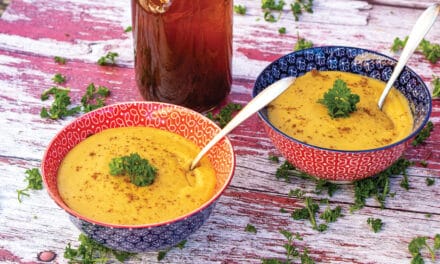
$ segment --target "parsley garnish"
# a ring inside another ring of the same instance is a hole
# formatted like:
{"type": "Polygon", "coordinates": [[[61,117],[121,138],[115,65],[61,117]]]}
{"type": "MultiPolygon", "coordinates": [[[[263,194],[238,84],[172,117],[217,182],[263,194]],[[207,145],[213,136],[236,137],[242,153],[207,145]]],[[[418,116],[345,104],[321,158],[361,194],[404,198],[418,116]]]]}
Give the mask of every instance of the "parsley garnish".
{"type": "Polygon", "coordinates": [[[299,19],[299,14],[300,16],[303,12],[304,11],[309,13],[313,13],[313,0],[295,0],[295,3],[291,4],[291,10],[296,21],[300,20],[299,19]]]}
{"type": "Polygon", "coordinates": [[[26,192],[29,190],[39,190],[43,189],[43,186],[42,177],[40,173],[38,168],[32,168],[34,169],[29,169],[25,171],[26,176],[24,180],[27,181],[27,187],[23,189],[17,191],[18,200],[21,204],[22,200],[22,196],[28,196],[30,195],[26,192]]]}
{"type": "Polygon", "coordinates": [[[109,52],[104,56],[100,57],[97,62],[98,64],[102,66],[107,65],[114,65],[116,63],[115,60],[119,55],[118,53],[114,52],[109,52]]]}
{"type": "Polygon", "coordinates": [[[374,233],[378,233],[381,229],[382,230],[383,223],[381,219],[379,218],[373,218],[371,217],[367,219],[367,223],[372,229],[374,233]]]}
{"type": "Polygon", "coordinates": [[[214,115],[213,114],[212,112],[208,112],[205,117],[207,117],[215,122],[218,126],[222,128],[228,123],[232,120],[234,113],[235,113],[239,111],[244,107],[242,105],[234,103],[229,103],[224,107],[222,108],[218,114],[214,115]]]}
{"type": "Polygon", "coordinates": [[[343,80],[337,79],[334,83],[333,87],[324,94],[323,98],[318,100],[318,102],[326,106],[328,110],[328,114],[333,118],[344,117],[348,117],[350,113],[354,112],[356,109],[356,104],[361,100],[357,94],[352,94],[350,89],[348,88],[346,83],[343,80]]]}
{"type": "Polygon", "coordinates": [[[282,27],[278,29],[279,34],[285,34],[286,32],[286,28],[284,27],[282,27]]]}
{"type": "Polygon", "coordinates": [[[65,81],[66,83],[66,77],[59,73],[57,73],[57,75],[56,73],[52,79],[55,83],[60,84],[64,83],[65,81]]]}
{"type": "Polygon", "coordinates": [[[413,146],[417,146],[425,142],[425,141],[430,135],[434,128],[434,124],[430,121],[428,121],[428,122],[425,126],[414,139],[412,143],[413,146]]]}
{"type": "Polygon", "coordinates": [[[291,215],[294,220],[310,219],[309,220],[314,230],[318,230],[320,232],[327,230],[328,226],[325,224],[320,224],[318,225],[316,221],[316,214],[319,210],[319,205],[313,201],[311,197],[306,197],[305,200],[305,207],[303,208],[297,209],[293,211],[291,215]]]}
{"type": "Polygon", "coordinates": [[[234,12],[241,15],[245,15],[247,10],[247,8],[243,5],[234,5],[234,12]]]}
{"type": "MultiPolygon", "coordinates": [[[[171,248],[164,250],[158,252],[158,255],[157,260],[160,261],[164,259],[169,251],[174,248],[172,247],[171,248]]],[[[174,247],[175,248],[183,249],[184,248],[187,241],[188,240],[184,240],[180,242],[175,246],[174,247]]]]}
{"type": "Polygon", "coordinates": [[[428,245],[427,241],[428,237],[416,237],[412,239],[408,246],[408,249],[411,254],[413,258],[411,262],[412,263],[424,263],[424,261],[421,252],[422,249],[425,248],[428,250],[431,256],[432,261],[434,262],[436,258],[435,251],[440,249],[440,234],[436,234],[434,237],[434,244],[432,248],[428,245]]]}
{"type": "Polygon", "coordinates": [[[262,5],[261,7],[264,11],[264,17],[265,21],[270,22],[277,22],[281,16],[281,12],[285,4],[286,3],[282,0],[277,0],[279,1],[273,0],[262,0],[262,5]],[[275,11],[279,12],[279,15],[276,19],[272,12],[275,11]]]}
{"type": "Polygon", "coordinates": [[[80,112],[81,108],[80,107],[68,108],[71,103],[71,99],[69,95],[70,89],[63,88],[59,87],[53,87],[46,90],[42,93],[41,98],[43,101],[48,99],[50,95],[54,95],[54,100],[49,110],[44,107],[41,110],[40,115],[42,118],[59,119],[67,116],[71,116],[76,114],[80,112]]]}
{"type": "Polygon", "coordinates": [[[298,188],[297,188],[293,190],[290,190],[288,196],[289,197],[303,198],[305,193],[302,189],[298,188]]]}
{"type": "Polygon", "coordinates": [[[280,162],[279,157],[274,155],[270,154],[268,158],[269,160],[273,162],[278,163],[280,162]]]}
{"type": "Polygon", "coordinates": [[[433,86],[433,97],[440,97],[440,78],[436,76],[433,76],[432,84],[433,86]]]}
{"type": "Polygon", "coordinates": [[[119,176],[128,174],[130,178],[130,182],[140,187],[150,185],[154,182],[157,173],[157,169],[151,165],[146,159],[141,158],[139,154],[133,153],[128,156],[117,157],[112,159],[109,165],[110,170],[110,174],[114,176],[119,176]]]}
{"type": "Polygon", "coordinates": [[[131,32],[132,30],[132,26],[127,26],[124,30],[125,33],[131,32]]]}
{"type": "Polygon", "coordinates": [[[69,263],[81,263],[85,264],[100,263],[107,263],[112,254],[118,261],[123,262],[136,254],[122,251],[113,250],[99,244],[90,238],[83,234],[80,234],[78,240],[81,244],[76,248],[72,248],[70,242],[65,249],[64,256],[65,259],[69,260],[69,263]]]}
{"type": "Polygon", "coordinates": [[[66,63],[66,59],[62,57],[58,56],[55,56],[54,59],[55,62],[60,64],[64,64],[66,63]]]}
{"type": "MultiPolygon", "coordinates": [[[[440,58],[440,45],[438,44],[433,44],[429,41],[425,39],[423,39],[420,43],[417,49],[417,50],[422,52],[426,59],[428,60],[432,63],[436,63],[440,58]]],[[[396,37],[393,42],[391,49],[394,53],[404,48],[408,40],[408,36],[403,40],[399,39],[401,38],[396,37]]]]}
{"type": "Polygon", "coordinates": [[[433,178],[428,177],[425,181],[427,186],[431,186],[435,184],[435,178],[433,178]]]}
{"type": "Polygon", "coordinates": [[[313,259],[308,255],[308,249],[304,248],[303,252],[301,253],[297,247],[293,244],[294,239],[301,241],[304,239],[297,233],[295,235],[290,232],[286,230],[281,230],[279,231],[287,240],[287,244],[286,242],[283,246],[286,251],[286,259],[285,261],[277,259],[272,258],[266,259],[262,259],[262,264],[288,264],[292,263],[293,259],[299,257],[301,261],[302,264],[313,264],[315,263],[313,259]]]}
{"type": "Polygon", "coordinates": [[[297,51],[313,47],[313,42],[309,41],[308,41],[304,38],[299,37],[299,35],[297,35],[297,41],[294,47],[294,51],[297,51]]]}
{"type": "Polygon", "coordinates": [[[97,90],[93,82],[87,87],[85,95],[82,97],[81,102],[83,107],[83,111],[86,113],[99,108],[105,105],[105,98],[109,96],[110,92],[108,88],[103,86],[99,86],[97,90]]]}
{"type": "Polygon", "coordinates": [[[257,232],[257,231],[256,227],[251,224],[248,223],[245,228],[244,230],[247,232],[256,234],[257,232]]]}
{"type": "Polygon", "coordinates": [[[341,206],[338,206],[334,209],[329,208],[331,207],[327,207],[326,209],[320,216],[321,219],[325,220],[326,223],[329,223],[336,222],[337,219],[342,216],[342,210],[341,206]]]}

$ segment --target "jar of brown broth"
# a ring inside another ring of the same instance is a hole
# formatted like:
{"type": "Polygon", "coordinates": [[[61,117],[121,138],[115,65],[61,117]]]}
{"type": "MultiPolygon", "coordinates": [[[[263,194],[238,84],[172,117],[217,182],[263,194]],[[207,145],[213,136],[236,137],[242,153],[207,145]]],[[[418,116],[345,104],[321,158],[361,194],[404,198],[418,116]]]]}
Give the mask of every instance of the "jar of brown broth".
{"type": "Polygon", "coordinates": [[[188,107],[200,112],[207,111],[215,107],[229,94],[232,80],[231,70],[232,64],[232,46],[233,0],[132,0],[132,12],[135,60],[135,72],[137,85],[142,95],[145,100],[166,102],[188,107]]]}

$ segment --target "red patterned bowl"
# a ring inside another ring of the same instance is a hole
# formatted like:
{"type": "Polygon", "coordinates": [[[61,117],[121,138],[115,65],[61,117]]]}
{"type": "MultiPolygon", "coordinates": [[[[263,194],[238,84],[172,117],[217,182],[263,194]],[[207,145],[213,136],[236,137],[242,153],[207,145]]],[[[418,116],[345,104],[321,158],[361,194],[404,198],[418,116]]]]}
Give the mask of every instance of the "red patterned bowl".
{"type": "MultiPolygon", "coordinates": [[[[414,125],[412,133],[402,140],[387,146],[375,149],[359,151],[341,151],[323,148],[311,145],[291,137],[287,135],[272,125],[267,116],[267,109],[262,109],[259,114],[265,129],[273,143],[286,159],[300,170],[319,178],[335,181],[354,181],[374,175],[387,168],[400,157],[408,146],[414,136],[418,134],[428,121],[432,107],[432,101],[429,90],[419,76],[406,66],[394,84],[394,86],[408,99],[414,119],[414,125]]],[[[301,50],[286,55],[278,59],[265,68],[256,80],[253,91],[254,97],[272,83],[286,76],[298,77],[314,69],[321,71],[340,71],[354,73],[387,82],[396,63],[394,59],[373,51],[353,47],[327,46],[301,50]]]]}
{"type": "Polygon", "coordinates": [[[220,131],[219,127],[201,114],[183,107],[169,104],[154,102],[131,102],[107,106],[88,113],[78,118],[61,130],[50,143],[43,158],[42,165],[43,180],[50,196],[57,204],[69,214],[72,221],[82,232],[99,243],[113,249],[131,252],[141,252],[153,250],[165,249],[175,245],[196,231],[208,218],[214,207],[216,202],[231,181],[235,168],[235,158],[232,146],[228,139],[224,138],[206,154],[216,171],[217,182],[214,196],[196,210],[169,221],[147,225],[118,225],[99,222],[83,216],[69,208],[63,201],[57,189],[57,172],[61,162],[70,149],[89,136],[109,128],[140,126],[153,127],[169,131],[180,135],[192,141],[198,146],[203,147],[216,134],[220,131]]]}

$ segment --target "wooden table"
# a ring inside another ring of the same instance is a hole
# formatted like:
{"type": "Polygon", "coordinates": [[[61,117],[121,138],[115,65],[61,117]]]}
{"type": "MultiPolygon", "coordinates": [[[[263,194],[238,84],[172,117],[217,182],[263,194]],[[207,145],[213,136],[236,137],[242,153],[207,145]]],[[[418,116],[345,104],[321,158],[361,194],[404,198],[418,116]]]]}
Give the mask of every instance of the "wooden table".
{"type": "MultiPolygon", "coordinates": [[[[56,72],[67,76],[67,86],[72,88],[73,104],[79,104],[80,97],[90,82],[109,87],[113,93],[107,103],[141,100],[134,81],[132,42],[131,34],[123,31],[131,22],[129,1],[44,0],[13,0],[0,19],[0,165],[0,261],[11,263],[36,263],[39,251],[51,250],[58,254],[55,263],[64,263],[63,252],[68,242],[76,246],[79,232],[70,222],[66,214],[56,206],[45,191],[31,191],[31,196],[18,203],[16,190],[26,187],[24,170],[39,166],[45,149],[51,139],[71,118],[55,121],[39,118],[40,108],[49,104],[40,100],[41,92],[54,84],[51,79],[56,72]],[[95,62],[109,51],[120,53],[115,67],[101,67],[95,62]],[[66,57],[66,65],[54,63],[54,56],[66,57]]],[[[324,194],[315,194],[315,182],[296,178],[289,183],[275,179],[275,171],[281,165],[268,161],[269,154],[279,155],[263,131],[258,119],[255,115],[230,134],[237,156],[237,169],[232,183],[220,200],[207,223],[189,238],[184,249],[171,250],[162,262],[179,263],[261,263],[262,258],[284,258],[286,240],[278,231],[284,229],[301,235],[303,240],[293,242],[302,251],[306,247],[316,263],[409,263],[408,243],[416,236],[427,236],[431,238],[440,231],[440,129],[436,128],[426,144],[406,151],[405,157],[417,163],[407,170],[410,188],[407,192],[399,184],[402,176],[397,175],[391,179],[391,192],[395,192],[395,197],[386,199],[386,209],[380,209],[375,199],[368,199],[366,207],[353,213],[348,211],[354,200],[353,184],[344,184],[331,198],[324,194]],[[304,206],[304,199],[288,198],[289,190],[299,188],[316,200],[328,198],[331,207],[342,206],[344,217],[329,225],[327,232],[321,233],[312,229],[309,221],[295,221],[287,214],[280,212],[280,207],[290,211],[304,206]],[[381,218],[384,223],[383,230],[378,233],[373,233],[367,224],[368,217],[381,218]],[[244,231],[247,224],[252,224],[258,229],[256,234],[244,231]],[[435,184],[429,187],[424,183],[427,177],[437,178],[435,184]],[[426,160],[428,164],[426,168],[418,164],[419,160],[426,160]]],[[[397,58],[389,49],[395,37],[405,37],[424,8],[435,1],[401,0],[350,1],[338,0],[334,1],[314,0],[314,14],[303,14],[297,23],[286,6],[279,23],[264,22],[259,0],[240,0],[235,3],[247,6],[247,15],[234,15],[234,32],[233,87],[227,101],[244,104],[249,101],[254,81],[260,71],[273,60],[292,51],[298,36],[305,38],[317,45],[347,45],[376,50],[397,58]],[[283,35],[278,34],[279,27],[286,27],[287,33],[283,35]]],[[[420,54],[414,54],[408,64],[431,86],[432,74],[440,75],[440,63],[431,64],[420,54]]],[[[157,251],[138,255],[132,262],[157,263],[157,251]]],[[[436,23],[426,38],[433,42],[440,43],[440,24],[436,23]]],[[[440,126],[440,101],[436,98],[431,118],[435,125],[440,126]]],[[[424,251],[425,260],[429,263],[428,252],[424,251]]]]}

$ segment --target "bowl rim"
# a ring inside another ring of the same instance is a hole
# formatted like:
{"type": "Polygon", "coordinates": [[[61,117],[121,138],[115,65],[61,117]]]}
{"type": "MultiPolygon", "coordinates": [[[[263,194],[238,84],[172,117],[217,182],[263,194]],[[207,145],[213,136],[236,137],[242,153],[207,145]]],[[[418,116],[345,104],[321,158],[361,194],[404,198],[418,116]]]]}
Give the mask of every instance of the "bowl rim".
{"type": "MultiPolygon", "coordinates": [[[[382,151],[387,150],[403,143],[408,142],[412,138],[418,134],[426,125],[429,120],[432,110],[432,98],[428,88],[425,83],[417,73],[409,67],[407,65],[403,68],[413,73],[416,79],[421,83],[423,87],[427,92],[429,99],[429,107],[428,111],[426,115],[418,128],[414,130],[407,136],[400,140],[388,145],[376,148],[371,149],[359,150],[340,150],[321,147],[307,143],[301,141],[288,135],[277,128],[273,125],[263,113],[265,107],[258,111],[258,115],[263,122],[277,133],[287,139],[295,142],[298,144],[307,146],[307,147],[323,151],[338,153],[351,154],[355,154],[368,153],[382,151]]],[[[260,79],[262,73],[267,70],[275,64],[281,59],[293,54],[310,50],[315,50],[328,48],[333,49],[341,48],[354,49],[375,54],[390,60],[397,63],[397,60],[389,56],[379,52],[368,49],[356,47],[348,46],[328,45],[330,46],[318,46],[288,53],[283,55],[272,62],[263,69],[257,77],[252,90],[252,96],[253,98],[257,95],[256,90],[256,84],[258,79],[260,79]]]]}
{"type": "Polygon", "coordinates": [[[217,124],[202,114],[194,110],[181,106],[173,104],[153,101],[129,101],[110,104],[86,113],[73,119],[61,128],[53,137],[45,149],[40,168],[42,173],[42,179],[46,190],[54,202],[72,217],[88,222],[95,225],[118,229],[137,229],[152,228],[161,226],[165,226],[185,220],[191,217],[215,204],[230,184],[234,175],[236,167],[236,161],[235,152],[232,143],[226,135],[220,142],[224,142],[232,155],[231,170],[228,174],[226,179],[220,188],[211,198],[195,209],[181,216],[168,220],[155,223],[134,225],[116,224],[108,223],[95,220],[85,216],[72,209],[65,204],[61,197],[58,198],[48,187],[48,181],[46,175],[45,166],[49,154],[49,150],[53,145],[56,139],[62,135],[67,128],[78,122],[78,121],[93,115],[98,112],[107,111],[116,107],[124,105],[140,107],[139,105],[147,106],[148,105],[160,105],[165,107],[169,106],[173,109],[177,109],[180,111],[184,111],[199,117],[214,126],[218,133],[221,129],[217,124]]]}

